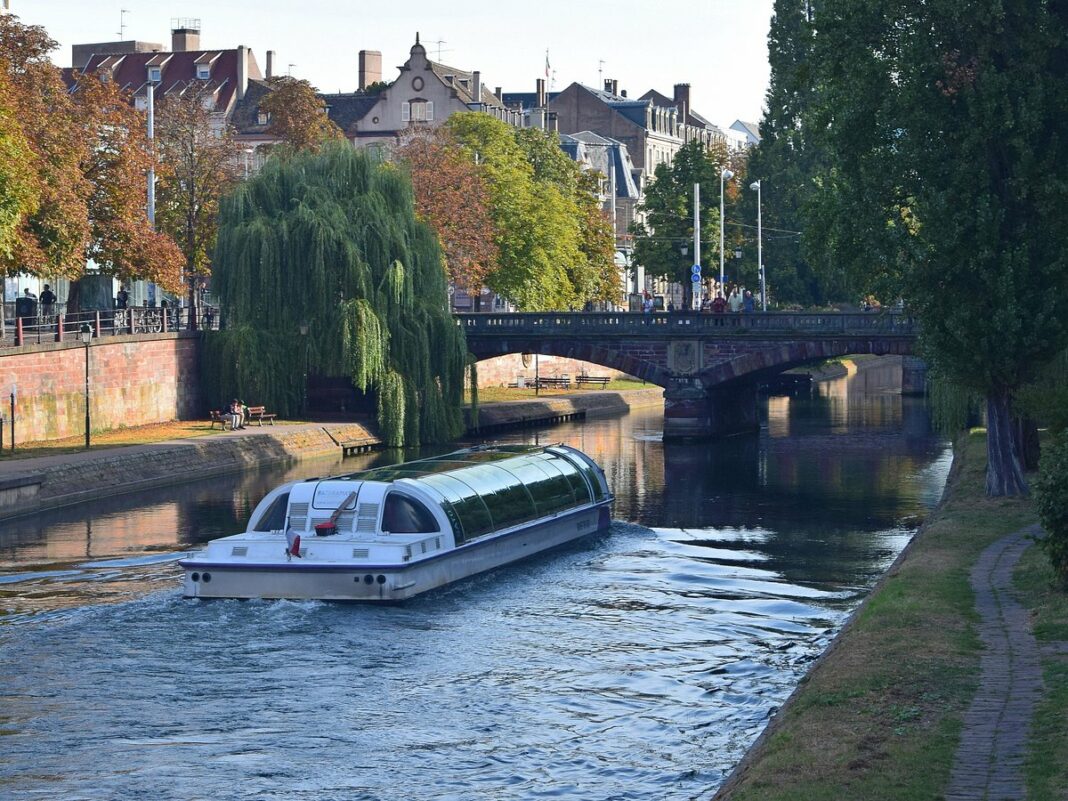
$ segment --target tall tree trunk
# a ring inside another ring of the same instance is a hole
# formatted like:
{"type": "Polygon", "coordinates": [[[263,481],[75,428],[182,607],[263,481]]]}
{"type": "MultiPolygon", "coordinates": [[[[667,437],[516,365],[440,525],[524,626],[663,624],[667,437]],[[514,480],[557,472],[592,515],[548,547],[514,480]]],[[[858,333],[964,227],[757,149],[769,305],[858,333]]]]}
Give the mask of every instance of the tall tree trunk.
{"type": "Polygon", "coordinates": [[[1016,442],[1018,449],[1017,456],[1022,466],[1027,471],[1038,470],[1040,454],[1040,441],[1037,423],[1029,417],[1016,417],[1016,442]]]}
{"type": "Polygon", "coordinates": [[[1019,428],[1013,414],[1011,391],[1002,387],[990,391],[987,396],[987,441],[988,461],[986,477],[987,495],[992,497],[1009,496],[1025,496],[1030,493],[1018,455],[1021,451],[1017,443],[1019,428]]]}

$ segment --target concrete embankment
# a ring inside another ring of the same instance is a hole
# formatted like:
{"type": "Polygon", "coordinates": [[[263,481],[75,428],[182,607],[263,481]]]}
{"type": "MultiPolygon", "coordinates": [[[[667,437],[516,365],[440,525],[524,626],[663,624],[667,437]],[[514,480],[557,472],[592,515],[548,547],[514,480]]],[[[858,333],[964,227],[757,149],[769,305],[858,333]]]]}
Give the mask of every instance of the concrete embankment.
{"type": "MultiPolygon", "coordinates": [[[[198,438],[0,462],[0,519],[94,499],[241,471],[268,464],[290,462],[382,447],[377,431],[360,423],[282,425],[251,429],[244,432],[223,432],[198,438]]],[[[487,404],[480,409],[478,432],[483,433],[536,424],[547,424],[564,420],[624,413],[633,408],[661,403],[662,390],[654,389],[616,392],[589,392],[574,396],[561,396],[525,401],[487,404]]]]}

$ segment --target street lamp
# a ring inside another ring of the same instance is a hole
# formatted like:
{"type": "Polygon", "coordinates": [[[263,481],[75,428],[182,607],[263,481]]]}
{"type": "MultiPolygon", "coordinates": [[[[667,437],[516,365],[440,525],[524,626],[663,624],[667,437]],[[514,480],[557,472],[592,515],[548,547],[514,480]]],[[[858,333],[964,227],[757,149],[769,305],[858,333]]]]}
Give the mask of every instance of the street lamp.
{"type": "Polygon", "coordinates": [[[750,185],[750,189],[757,192],[758,214],[758,260],[762,311],[766,312],[767,308],[766,297],[766,293],[765,270],[762,258],[762,223],[761,200],[761,181],[757,180],[750,185]]]}
{"type": "Polygon", "coordinates": [[[90,406],[89,383],[89,347],[92,340],[93,334],[92,328],[87,323],[83,323],[80,327],[80,340],[85,346],[85,427],[84,429],[85,447],[88,451],[90,447],[90,406]]]}
{"type": "Polygon", "coordinates": [[[304,418],[307,414],[307,389],[309,366],[309,349],[308,336],[310,327],[308,321],[302,321],[299,326],[299,331],[304,343],[305,354],[303,379],[302,386],[302,394],[301,413],[304,418]]]}
{"type": "Polygon", "coordinates": [[[724,292],[724,256],[725,242],[724,209],[724,188],[725,182],[733,178],[735,174],[730,170],[725,168],[721,171],[720,213],[720,291],[724,292]]]}

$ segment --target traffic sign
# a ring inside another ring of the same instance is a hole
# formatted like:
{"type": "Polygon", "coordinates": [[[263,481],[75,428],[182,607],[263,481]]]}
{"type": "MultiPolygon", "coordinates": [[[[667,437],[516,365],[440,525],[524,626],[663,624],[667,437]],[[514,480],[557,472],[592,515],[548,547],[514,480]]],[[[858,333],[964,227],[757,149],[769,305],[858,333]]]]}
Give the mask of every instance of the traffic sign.
{"type": "Polygon", "coordinates": [[[696,273],[691,276],[691,281],[696,284],[702,282],[702,276],[698,273],[696,273]]]}
{"type": "Polygon", "coordinates": [[[692,275],[701,275],[701,265],[696,264],[691,267],[691,271],[692,275]]]}

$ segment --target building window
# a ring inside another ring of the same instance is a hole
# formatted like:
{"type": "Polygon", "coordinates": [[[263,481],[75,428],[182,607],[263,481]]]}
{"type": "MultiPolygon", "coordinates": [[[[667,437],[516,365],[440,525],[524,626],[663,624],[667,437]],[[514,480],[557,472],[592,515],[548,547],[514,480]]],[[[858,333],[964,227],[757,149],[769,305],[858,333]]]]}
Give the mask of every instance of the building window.
{"type": "Polygon", "coordinates": [[[156,66],[148,68],[148,80],[151,82],[157,82],[161,81],[161,68],[156,66]]]}
{"type": "Polygon", "coordinates": [[[257,115],[257,125],[267,125],[270,119],[270,115],[266,112],[260,111],[257,115]]]}
{"type": "Polygon", "coordinates": [[[433,101],[420,101],[403,102],[401,105],[401,118],[403,122],[417,121],[420,122],[433,120],[433,101]]]}
{"type": "Polygon", "coordinates": [[[196,68],[196,77],[201,80],[208,80],[210,77],[210,65],[206,64],[198,64],[196,68]]]}

